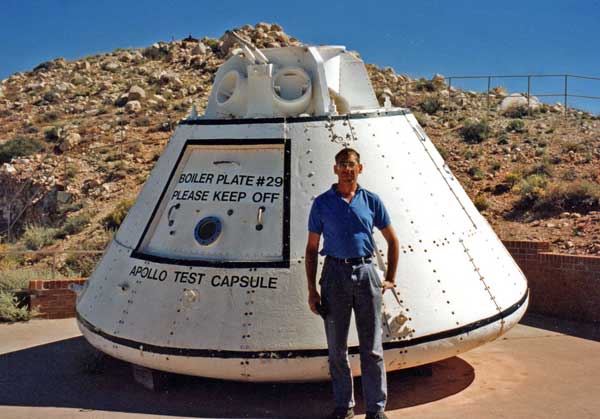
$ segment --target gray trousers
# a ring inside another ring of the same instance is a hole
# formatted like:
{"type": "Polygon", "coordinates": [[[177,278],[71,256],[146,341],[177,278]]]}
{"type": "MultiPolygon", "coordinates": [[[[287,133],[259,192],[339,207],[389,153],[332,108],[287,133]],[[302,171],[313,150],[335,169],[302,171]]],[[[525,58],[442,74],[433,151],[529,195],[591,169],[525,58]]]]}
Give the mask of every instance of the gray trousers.
{"type": "Polygon", "coordinates": [[[347,343],[352,310],[354,311],[359,343],[363,395],[368,413],[384,411],[387,397],[387,386],[382,344],[382,285],[376,273],[374,264],[347,264],[330,258],[326,258],[321,277],[321,300],[328,312],[324,322],[328,345],[329,363],[336,408],[348,408],[354,406],[353,381],[348,358],[348,348],[347,343]]]}

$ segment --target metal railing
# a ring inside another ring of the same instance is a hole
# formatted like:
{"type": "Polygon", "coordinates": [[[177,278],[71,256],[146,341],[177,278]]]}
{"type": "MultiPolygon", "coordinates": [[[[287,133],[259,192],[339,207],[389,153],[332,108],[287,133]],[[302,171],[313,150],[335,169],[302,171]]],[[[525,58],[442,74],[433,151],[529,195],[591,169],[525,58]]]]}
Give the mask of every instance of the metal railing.
{"type": "MultiPolygon", "coordinates": [[[[565,115],[566,117],[569,107],[569,98],[575,98],[595,100],[600,100],[600,96],[577,94],[569,91],[570,87],[569,81],[573,79],[596,81],[600,82],[600,77],[587,76],[567,74],[528,74],[526,75],[478,75],[452,76],[446,77],[445,82],[448,89],[448,101],[452,104],[453,94],[453,81],[464,80],[480,80],[487,81],[487,87],[484,91],[486,95],[487,110],[489,113],[491,102],[491,95],[493,91],[492,84],[492,80],[520,79],[527,82],[527,91],[522,93],[527,98],[527,109],[529,114],[531,111],[531,97],[543,98],[556,97],[561,97],[565,115]],[[550,93],[532,92],[531,85],[533,79],[552,79],[561,81],[563,86],[562,91],[550,93]]],[[[409,86],[423,83],[423,80],[414,80],[403,84],[405,97],[405,107],[409,107],[409,86]]],[[[598,89],[600,92],[600,84],[598,84],[598,89]]]]}

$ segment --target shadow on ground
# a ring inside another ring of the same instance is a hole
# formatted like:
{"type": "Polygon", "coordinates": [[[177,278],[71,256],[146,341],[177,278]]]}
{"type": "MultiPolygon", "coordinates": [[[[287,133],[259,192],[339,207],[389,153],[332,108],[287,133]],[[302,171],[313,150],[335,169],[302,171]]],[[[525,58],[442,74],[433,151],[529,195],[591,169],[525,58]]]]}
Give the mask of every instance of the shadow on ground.
{"type": "MultiPolygon", "coordinates": [[[[332,408],[330,383],[286,384],[267,384],[241,383],[177,375],[173,377],[167,391],[153,392],[134,382],[131,366],[125,362],[97,353],[82,337],[78,337],[6,354],[0,356],[0,405],[13,406],[55,407],[148,414],[197,417],[228,418],[252,417],[257,418],[296,418],[305,417],[316,418],[325,416],[332,408]]],[[[461,391],[472,383],[475,375],[472,367],[460,358],[454,357],[423,368],[401,371],[388,374],[389,399],[388,410],[394,410],[439,400],[461,391]]],[[[355,381],[357,397],[357,413],[365,413],[360,392],[360,378],[355,381]]]]}
{"type": "Polygon", "coordinates": [[[555,318],[550,317],[533,313],[527,313],[520,321],[521,324],[537,328],[560,333],[579,338],[600,342],[600,323],[586,323],[555,318]]]}

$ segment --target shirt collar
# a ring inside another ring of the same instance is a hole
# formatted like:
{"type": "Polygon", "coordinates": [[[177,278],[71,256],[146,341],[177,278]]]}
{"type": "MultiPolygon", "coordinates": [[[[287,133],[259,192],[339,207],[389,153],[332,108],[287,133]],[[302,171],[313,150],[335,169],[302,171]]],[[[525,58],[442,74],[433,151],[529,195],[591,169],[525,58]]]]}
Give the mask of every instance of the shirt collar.
{"type": "MultiPolygon", "coordinates": [[[[337,183],[335,183],[334,185],[333,183],[328,193],[329,195],[333,195],[336,196],[341,197],[337,189],[337,183]]],[[[359,183],[357,186],[357,188],[355,194],[358,194],[362,189],[362,188],[359,183]]]]}

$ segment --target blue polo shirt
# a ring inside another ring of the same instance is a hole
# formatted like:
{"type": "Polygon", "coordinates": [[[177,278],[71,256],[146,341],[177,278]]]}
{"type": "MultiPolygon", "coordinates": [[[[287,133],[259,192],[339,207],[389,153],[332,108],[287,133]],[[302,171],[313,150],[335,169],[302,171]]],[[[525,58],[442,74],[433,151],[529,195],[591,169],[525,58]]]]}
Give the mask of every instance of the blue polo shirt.
{"type": "Polygon", "coordinates": [[[372,256],[375,248],[372,235],[373,227],[384,229],[391,223],[390,218],[380,198],[375,194],[359,186],[350,203],[346,202],[338,192],[334,184],[331,189],[320,195],[313,202],[308,221],[308,230],[313,233],[322,234],[324,239],[323,247],[320,254],[341,258],[348,258],[372,256]]]}

